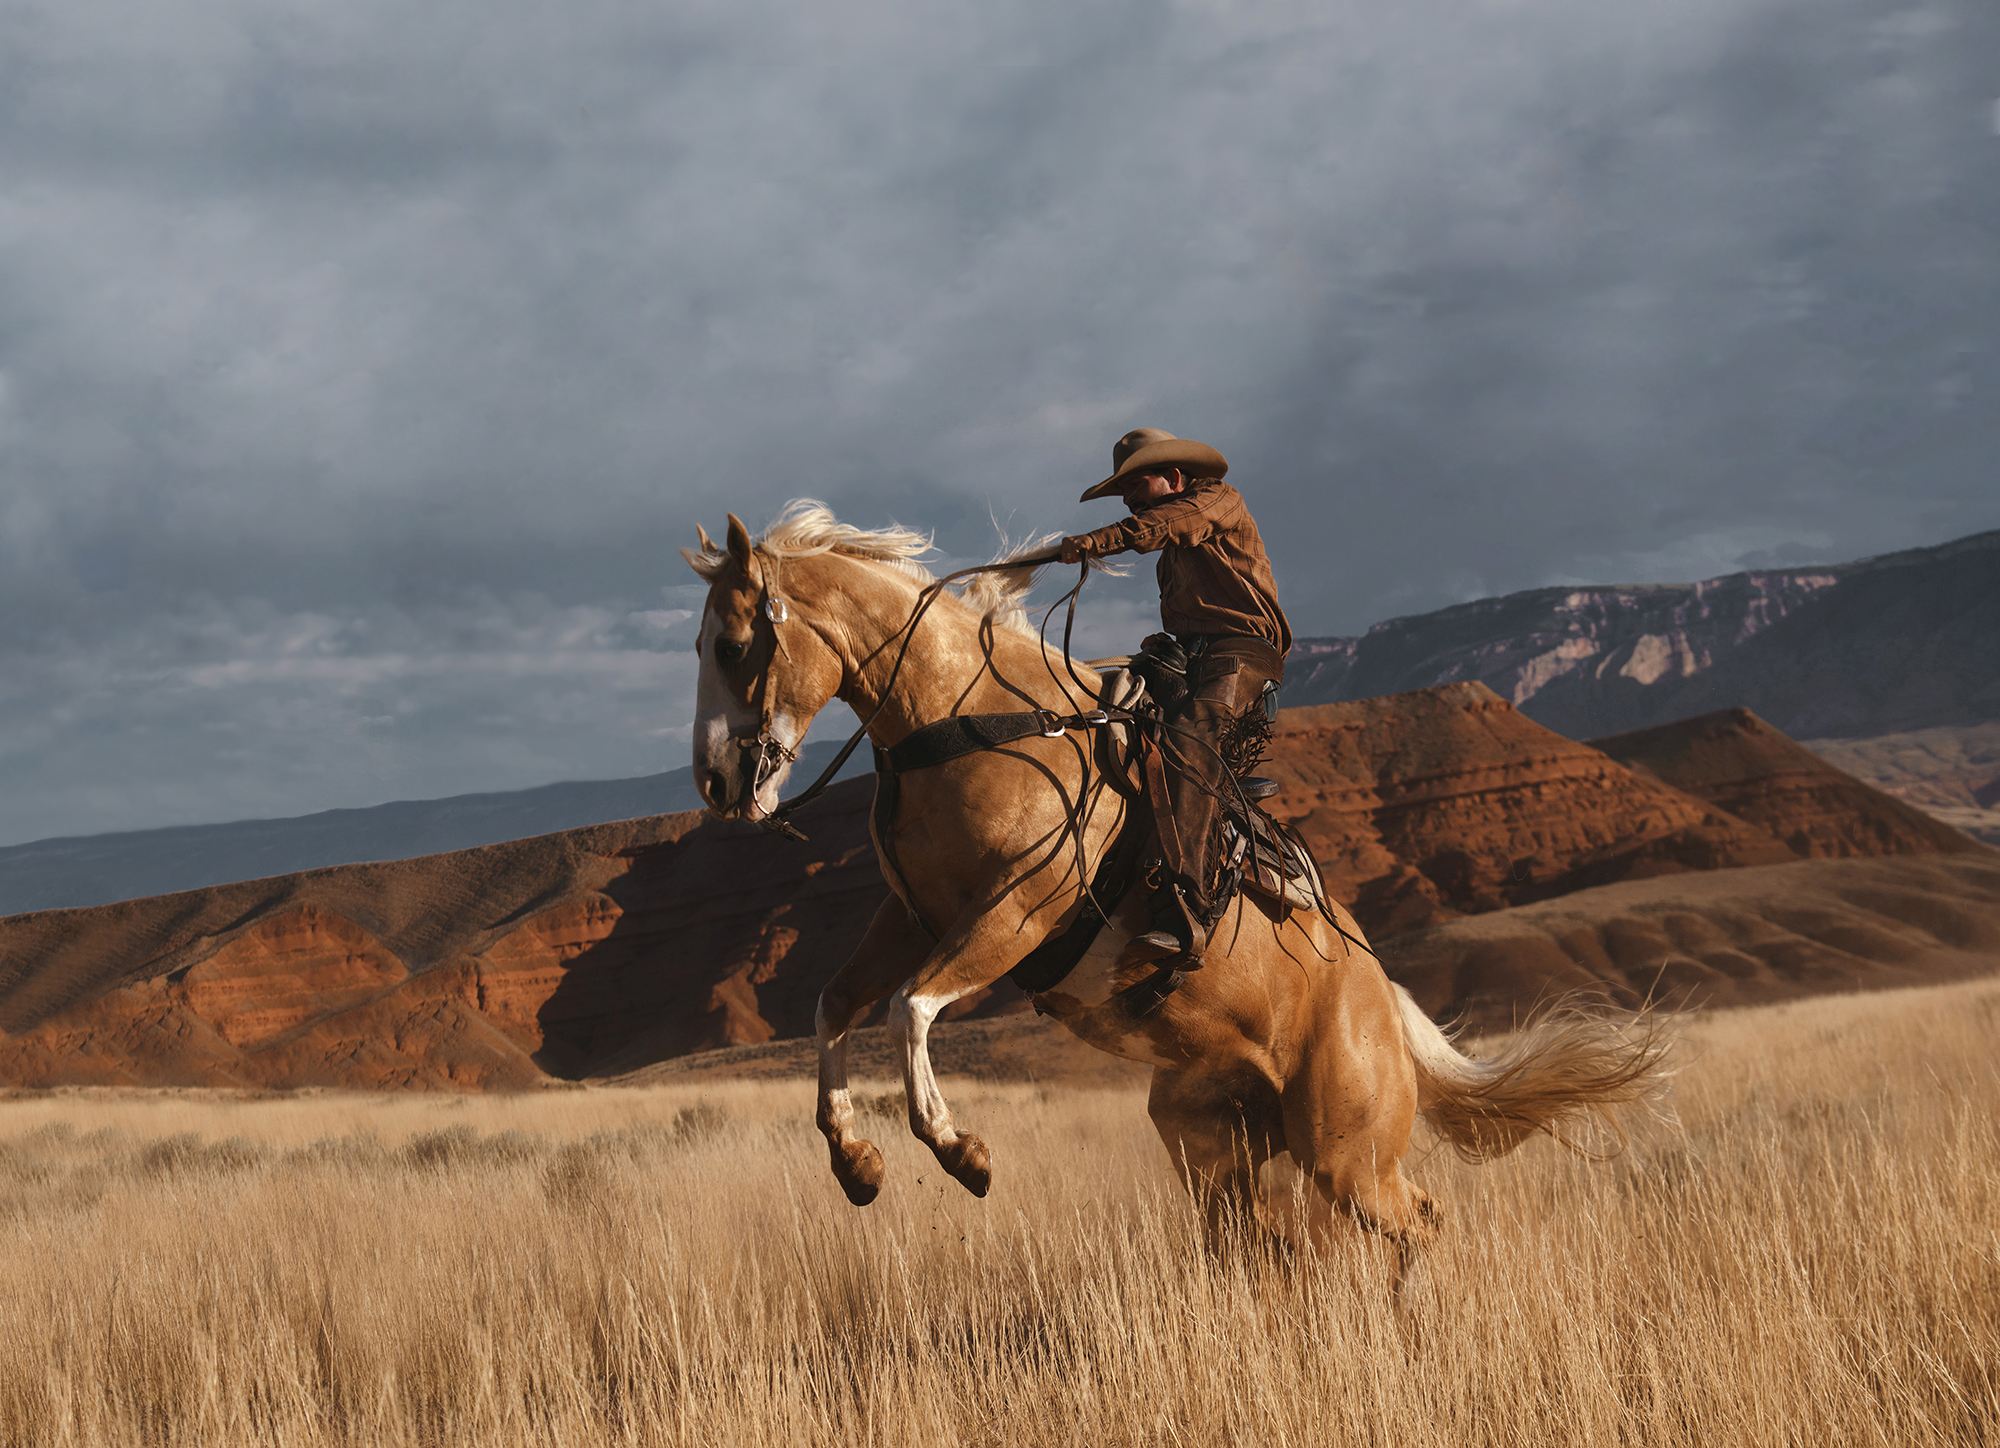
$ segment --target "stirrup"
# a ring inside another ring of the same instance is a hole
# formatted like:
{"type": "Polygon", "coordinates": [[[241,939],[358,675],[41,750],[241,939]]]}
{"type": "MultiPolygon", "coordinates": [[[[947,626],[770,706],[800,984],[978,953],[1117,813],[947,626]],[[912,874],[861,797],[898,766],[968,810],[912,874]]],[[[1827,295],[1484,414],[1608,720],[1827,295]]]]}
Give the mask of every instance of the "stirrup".
{"type": "Polygon", "coordinates": [[[1204,962],[1204,956],[1183,945],[1170,931],[1162,929],[1136,937],[1133,943],[1146,948],[1141,960],[1151,960],[1174,965],[1184,972],[1199,969],[1204,962]]]}
{"type": "Polygon", "coordinates": [[[1149,917],[1156,919],[1162,915],[1170,915],[1170,921],[1135,937],[1134,943],[1158,952],[1156,959],[1172,959],[1183,971],[1200,968],[1207,944],[1207,932],[1179,884],[1170,884],[1157,894],[1149,907],[1149,917]]]}

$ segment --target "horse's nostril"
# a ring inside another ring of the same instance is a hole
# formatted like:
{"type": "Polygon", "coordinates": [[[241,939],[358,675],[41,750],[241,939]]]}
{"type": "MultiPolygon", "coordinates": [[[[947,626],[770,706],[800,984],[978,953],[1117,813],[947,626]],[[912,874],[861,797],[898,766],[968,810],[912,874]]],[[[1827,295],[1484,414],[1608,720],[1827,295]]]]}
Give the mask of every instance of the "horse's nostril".
{"type": "Polygon", "coordinates": [[[727,780],[720,771],[710,771],[704,780],[704,792],[709,802],[713,807],[720,808],[726,803],[728,790],[727,780]]]}

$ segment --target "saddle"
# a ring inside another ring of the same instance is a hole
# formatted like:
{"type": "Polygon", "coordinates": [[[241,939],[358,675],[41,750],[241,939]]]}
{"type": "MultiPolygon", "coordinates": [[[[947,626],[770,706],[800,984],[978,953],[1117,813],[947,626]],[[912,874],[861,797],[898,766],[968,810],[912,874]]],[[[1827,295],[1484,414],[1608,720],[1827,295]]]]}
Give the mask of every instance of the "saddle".
{"type": "MultiPolygon", "coordinates": [[[[1091,660],[1102,681],[1098,703],[1109,721],[1100,733],[1099,763],[1109,783],[1129,800],[1120,833],[1101,859],[1078,917],[1064,933],[1047,939],[1009,972],[1009,978],[1030,996],[1053,989],[1072,971],[1105,925],[1105,914],[1160,868],[1157,845],[1161,832],[1173,828],[1164,789],[1146,787],[1147,778],[1157,782],[1160,754],[1153,736],[1167,715],[1149,697],[1148,679],[1122,659],[1091,660]]],[[[1276,781],[1241,777],[1220,815],[1222,872],[1212,907],[1218,919],[1242,889],[1261,897],[1281,913],[1320,908],[1325,897],[1316,865],[1301,839],[1262,810],[1260,802],[1280,792],[1276,781]]],[[[1125,991],[1126,1005],[1135,1015],[1149,1015],[1185,979],[1185,972],[1169,965],[1125,991]]]]}
{"type": "MultiPolygon", "coordinates": [[[[1253,762],[1247,759],[1224,798],[1220,819],[1222,875],[1213,908],[1217,919],[1241,886],[1287,909],[1316,908],[1323,897],[1317,865],[1301,839],[1262,810],[1262,802],[1281,792],[1279,782],[1247,773],[1253,762]]],[[[1150,699],[1165,722],[1172,722],[1191,695],[1185,678],[1191,661],[1173,636],[1162,634],[1150,636],[1135,657],[1090,661],[1105,681],[1103,692],[1126,711],[1145,713],[1150,699]]],[[[1164,789],[1146,791],[1156,823],[1162,811],[1172,814],[1164,789]]],[[[1268,684],[1262,702],[1268,718],[1275,719],[1276,684],[1268,684]]],[[[1268,729],[1260,729],[1253,753],[1261,757],[1268,729]]]]}

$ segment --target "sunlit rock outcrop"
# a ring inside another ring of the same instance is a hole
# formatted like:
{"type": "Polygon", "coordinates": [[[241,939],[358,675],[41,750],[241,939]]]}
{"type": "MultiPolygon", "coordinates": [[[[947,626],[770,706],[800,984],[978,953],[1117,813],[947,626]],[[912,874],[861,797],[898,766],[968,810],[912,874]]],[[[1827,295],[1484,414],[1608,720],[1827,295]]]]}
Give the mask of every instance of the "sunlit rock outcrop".
{"type": "Polygon", "coordinates": [[[2000,718],[2000,530],[1933,547],[1820,568],[1744,572],[1693,584],[1542,588],[1379,623],[1362,637],[1299,640],[1288,664],[1284,702],[1290,706],[1353,700],[1457,682],[1482,682],[1532,718],[1574,739],[1632,730],[1729,707],[1748,706],[1791,737],[1853,737],[2000,718]]]}

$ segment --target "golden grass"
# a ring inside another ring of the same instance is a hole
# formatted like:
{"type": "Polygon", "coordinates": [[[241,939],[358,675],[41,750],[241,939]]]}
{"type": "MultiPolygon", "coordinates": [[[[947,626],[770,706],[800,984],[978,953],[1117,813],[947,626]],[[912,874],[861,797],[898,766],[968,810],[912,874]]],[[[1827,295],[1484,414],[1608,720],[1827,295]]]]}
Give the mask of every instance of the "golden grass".
{"type": "Polygon", "coordinates": [[[1134,1093],[956,1083],[954,1102],[996,1150],[996,1193],[980,1203],[946,1180],[893,1116],[875,1118],[893,1175],[876,1207],[849,1208],[827,1174],[805,1083],[549,1092],[505,1099],[80,1092],[0,1103],[0,1443],[29,1444],[862,1444],[1918,1444],[2000,1439],[2000,985],[1987,982],[1697,1018],[1684,1029],[1675,1126],[1642,1123],[1621,1159],[1592,1165],[1542,1142],[1482,1169],[1430,1148],[1412,1166],[1449,1213],[1427,1293],[1406,1324],[1396,1316],[1379,1251],[1351,1236],[1284,1267],[1247,1253],[1211,1258],[1134,1093]]]}

